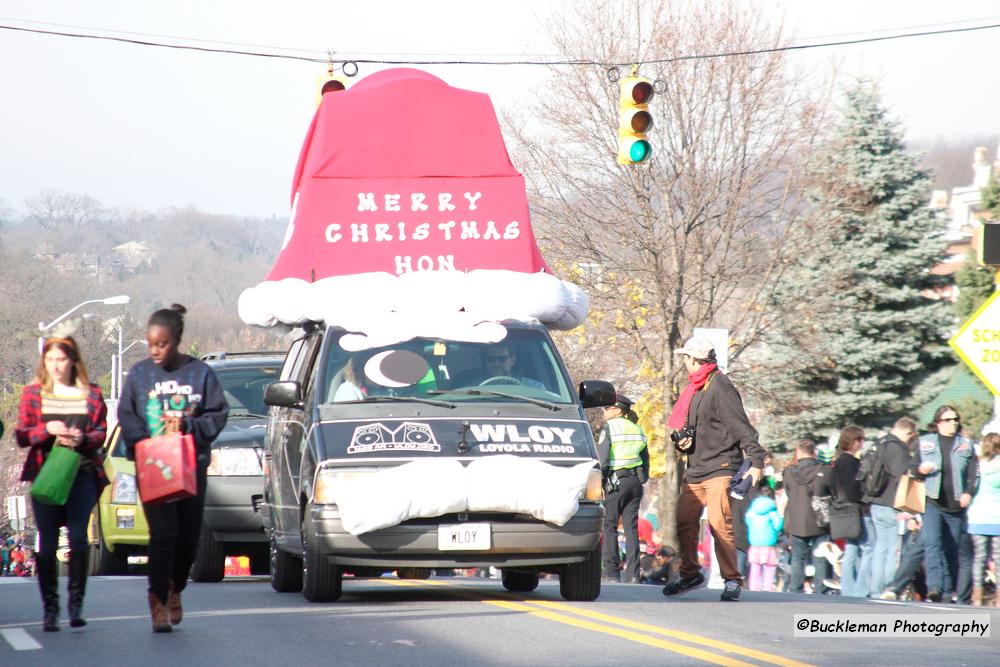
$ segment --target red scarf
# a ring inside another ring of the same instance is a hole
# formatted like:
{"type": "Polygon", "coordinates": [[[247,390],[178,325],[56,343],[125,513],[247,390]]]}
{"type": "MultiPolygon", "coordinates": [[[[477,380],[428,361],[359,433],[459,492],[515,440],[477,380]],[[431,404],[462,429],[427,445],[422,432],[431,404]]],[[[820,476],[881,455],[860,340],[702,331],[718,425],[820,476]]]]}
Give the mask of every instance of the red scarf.
{"type": "Polygon", "coordinates": [[[708,363],[700,366],[695,372],[688,375],[689,382],[682,392],[674,406],[667,425],[673,429],[681,429],[686,423],[691,402],[696,392],[705,386],[711,373],[717,369],[717,363],[708,363]]]}

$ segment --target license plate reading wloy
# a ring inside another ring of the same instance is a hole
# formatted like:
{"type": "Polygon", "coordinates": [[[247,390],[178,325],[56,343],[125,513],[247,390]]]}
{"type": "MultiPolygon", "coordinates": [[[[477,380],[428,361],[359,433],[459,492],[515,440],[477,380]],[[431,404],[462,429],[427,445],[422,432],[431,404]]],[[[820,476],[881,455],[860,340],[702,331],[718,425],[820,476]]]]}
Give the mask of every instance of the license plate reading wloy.
{"type": "Polygon", "coordinates": [[[438,533],[439,550],[487,550],[491,548],[491,538],[490,525],[485,523],[466,523],[454,525],[439,525],[438,533]]]}

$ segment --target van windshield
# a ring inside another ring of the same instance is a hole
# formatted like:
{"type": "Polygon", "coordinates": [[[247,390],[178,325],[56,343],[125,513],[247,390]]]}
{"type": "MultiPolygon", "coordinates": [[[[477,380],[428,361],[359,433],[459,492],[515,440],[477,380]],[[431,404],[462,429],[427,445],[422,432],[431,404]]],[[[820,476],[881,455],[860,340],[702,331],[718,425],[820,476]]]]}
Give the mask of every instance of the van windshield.
{"type": "Polygon", "coordinates": [[[325,404],[368,400],[378,396],[433,398],[451,402],[494,401],[515,401],[524,398],[554,403],[574,403],[570,387],[550,341],[541,331],[530,329],[508,329],[508,336],[502,341],[494,344],[423,338],[417,338],[398,344],[355,352],[344,350],[339,344],[339,333],[333,332],[327,335],[337,337],[327,353],[325,404]]]}

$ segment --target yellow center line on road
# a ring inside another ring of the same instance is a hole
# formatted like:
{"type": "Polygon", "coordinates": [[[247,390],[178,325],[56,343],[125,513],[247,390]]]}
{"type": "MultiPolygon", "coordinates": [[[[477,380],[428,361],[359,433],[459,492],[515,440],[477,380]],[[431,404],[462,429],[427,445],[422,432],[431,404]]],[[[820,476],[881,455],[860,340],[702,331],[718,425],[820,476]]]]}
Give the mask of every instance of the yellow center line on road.
{"type": "MultiPolygon", "coordinates": [[[[483,599],[468,588],[460,585],[427,580],[419,581],[384,580],[379,582],[408,587],[428,585],[444,587],[457,596],[514,611],[525,613],[559,623],[614,636],[645,645],[669,651],[714,664],[735,667],[753,667],[753,664],[697,648],[679,644],[643,634],[639,631],[667,636],[691,643],[697,643],[726,652],[740,654],[760,661],[785,667],[810,667],[805,664],[763,652],[679,631],[675,631],[595,612],[580,610],[568,605],[546,601],[491,599],[483,599]],[[566,612],[603,621],[604,625],[558,612],[566,612]],[[624,626],[629,629],[612,628],[609,624],[624,626]],[[546,611],[537,607],[549,607],[558,611],[546,611]]],[[[483,593],[476,589],[475,593],[483,593]]]]}
{"type": "Polygon", "coordinates": [[[528,604],[553,609],[582,616],[593,619],[651,633],[658,634],[740,655],[770,664],[779,665],[783,667],[812,667],[808,664],[780,656],[686,632],[664,628],[609,615],[594,611],[577,608],[563,603],[541,600],[522,600],[528,604]]]}

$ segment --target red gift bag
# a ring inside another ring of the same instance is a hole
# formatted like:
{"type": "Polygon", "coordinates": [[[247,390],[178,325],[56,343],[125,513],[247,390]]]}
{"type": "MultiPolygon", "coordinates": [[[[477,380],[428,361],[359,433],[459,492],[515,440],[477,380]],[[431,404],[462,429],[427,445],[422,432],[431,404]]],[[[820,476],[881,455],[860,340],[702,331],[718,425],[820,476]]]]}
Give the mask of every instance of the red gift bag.
{"type": "Polygon", "coordinates": [[[135,461],[140,495],[143,504],[159,504],[195,496],[197,492],[197,469],[194,438],[188,434],[173,433],[144,440],[135,445],[135,461]]]}

